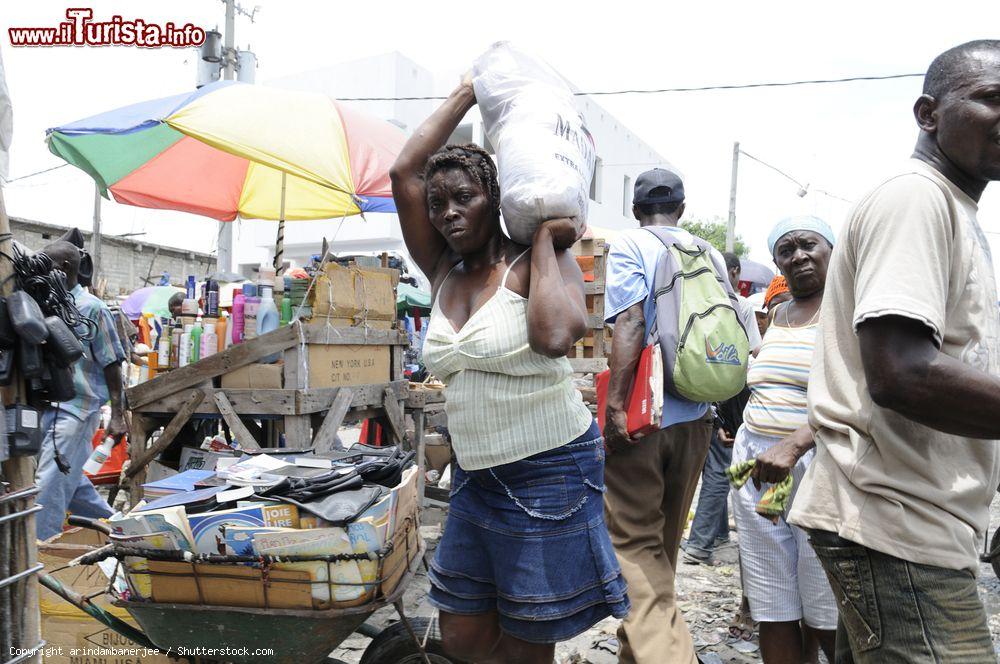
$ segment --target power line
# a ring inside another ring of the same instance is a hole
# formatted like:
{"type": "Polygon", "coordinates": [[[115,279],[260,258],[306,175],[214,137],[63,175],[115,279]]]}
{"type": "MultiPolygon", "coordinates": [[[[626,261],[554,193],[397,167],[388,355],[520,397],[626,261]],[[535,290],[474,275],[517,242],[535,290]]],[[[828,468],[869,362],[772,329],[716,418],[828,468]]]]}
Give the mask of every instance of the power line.
{"type": "Polygon", "coordinates": [[[64,163],[59,165],[45,169],[21,176],[11,179],[5,179],[4,182],[8,184],[21,180],[33,177],[42,174],[63,168],[70,165],[69,163],[64,163]]]}
{"type": "MultiPolygon", "coordinates": [[[[611,95],[676,93],[763,88],[785,87],[807,85],[847,83],[861,81],[876,81],[923,77],[925,73],[907,73],[876,76],[858,76],[830,79],[814,79],[774,82],[760,82],[744,84],[732,84],[705,86],[650,89],[630,89],[584,92],[574,92],[574,96],[607,96],[611,95]]],[[[438,101],[447,99],[447,96],[411,96],[407,97],[338,97],[338,101],[438,101]]]]}
{"type": "Polygon", "coordinates": [[[775,166],[764,161],[740,149],[739,153],[771,169],[802,188],[806,187],[796,179],[775,166]]]}

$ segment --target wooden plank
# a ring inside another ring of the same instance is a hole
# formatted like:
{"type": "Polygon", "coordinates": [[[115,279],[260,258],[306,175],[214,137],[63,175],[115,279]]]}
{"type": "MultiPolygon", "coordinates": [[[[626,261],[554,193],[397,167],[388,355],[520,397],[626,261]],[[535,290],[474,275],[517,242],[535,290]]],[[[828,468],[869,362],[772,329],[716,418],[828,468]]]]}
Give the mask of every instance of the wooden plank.
{"type": "Polygon", "coordinates": [[[608,363],[607,358],[600,357],[598,358],[569,358],[570,365],[575,373],[600,373],[608,368],[608,363]]]}
{"type": "Polygon", "coordinates": [[[413,409],[414,431],[414,435],[413,448],[416,452],[416,456],[418,465],[418,494],[422,507],[426,478],[426,446],[424,429],[425,427],[425,415],[423,409],[413,409]]]}
{"type": "Polygon", "coordinates": [[[405,332],[394,329],[384,330],[361,326],[351,327],[334,327],[318,323],[305,326],[305,336],[308,343],[327,345],[408,345],[408,337],[405,332]]]}
{"type": "Polygon", "coordinates": [[[312,439],[311,430],[311,423],[309,415],[293,415],[284,417],[286,445],[289,449],[303,449],[308,448],[311,444],[312,439]]]}
{"type": "Polygon", "coordinates": [[[299,361],[300,354],[298,344],[288,349],[284,352],[283,375],[283,384],[286,389],[300,389],[305,387],[304,378],[305,380],[304,372],[300,372],[299,361]]]}
{"type": "MultiPolygon", "coordinates": [[[[307,414],[329,410],[340,388],[310,388],[312,389],[297,391],[297,414],[307,414]]],[[[383,393],[386,386],[385,382],[372,384],[351,386],[352,396],[351,408],[381,407],[384,401],[383,393]]],[[[400,400],[404,399],[408,389],[408,381],[403,380],[392,382],[388,384],[400,400]]]]}
{"type": "Polygon", "coordinates": [[[190,365],[182,367],[131,388],[126,394],[132,407],[142,406],[154,400],[249,364],[294,345],[298,340],[298,325],[292,324],[254,339],[249,340],[190,365]]]}
{"type": "Polygon", "coordinates": [[[353,401],[353,390],[348,387],[340,388],[329,410],[313,440],[313,446],[316,454],[324,453],[332,449],[336,442],[337,433],[353,401]]]}
{"type": "Polygon", "coordinates": [[[587,319],[588,317],[588,329],[603,329],[605,325],[603,315],[603,311],[599,313],[589,313],[587,319]]]}
{"type": "Polygon", "coordinates": [[[386,386],[384,390],[384,407],[386,418],[397,442],[403,442],[405,435],[404,412],[400,403],[399,397],[393,392],[390,386],[386,386]]]}
{"type": "Polygon", "coordinates": [[[591,295],[598,294],[604,294],[605,290],[605,287],[604,283],[588,282],[584,282],[584,290],[585,294],[591,295]]]}
{"type": "Polygon", "coordinates": [[[223,390],[214,391],[213,398],[222,416],[230,428],[231,433],[236,439],[242,449],[255,450],[261,449],[256,439],[242,422],[223,390]]]}
{"type": "MultiPolygon", "coordinates": [[[[134,456],[131,464],[125,473],[128,478],[134,477],[148,465],[157,455],[168,447],[205,397],[205,393],[201,391],[195,391],[167,425],[155,444],[151,447],[134,456]]],[[[144,440],[138,443],[142,445],[144,440]]]]}
{"type": "Polygon", "coordinates": [[[390,380],[400,380],[405,378],[403,365],[405,347],[396,345],[392,348],[391,355],[390,380]]]}
{"type": "MultiPolygon", "coordinates": [[[[207,397],[196,409],[195,414],[204,414],[219,415],[219,411],[213,397],[216,391],[224,392],[237,413],[257,415],[286,415],[299,414],[296,410],[296,391],[291,389],[252,389],[214,388],[208,387],[207,397]]],[[[133,408],[132,412],[151,413],[172,413],[182,406],[193,391],[203,390],[206,388],[191,388],[182,390],[139,407],[133,408]]]]}

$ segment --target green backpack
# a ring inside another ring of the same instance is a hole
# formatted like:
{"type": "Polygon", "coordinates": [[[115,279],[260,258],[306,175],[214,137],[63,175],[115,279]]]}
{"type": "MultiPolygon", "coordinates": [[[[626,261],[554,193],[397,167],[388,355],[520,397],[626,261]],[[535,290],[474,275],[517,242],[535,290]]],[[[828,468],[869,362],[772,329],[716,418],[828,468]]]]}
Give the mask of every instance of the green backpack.
{"type": "Polygon", "coordinates": [[[656,311],[649,342],[659,341],[662,352],[665,389],[671,395],[697,402],[714,402],[727,400],[741,392],[746,383],[749,343],[747,334],[739,315],[738,302],[726,275],[725,265],[715,255],[710,244],[698,238],[683,242],[668,229],[661,227],[644,227],[666,246],[657,264],[652,295],[656,311]]]}

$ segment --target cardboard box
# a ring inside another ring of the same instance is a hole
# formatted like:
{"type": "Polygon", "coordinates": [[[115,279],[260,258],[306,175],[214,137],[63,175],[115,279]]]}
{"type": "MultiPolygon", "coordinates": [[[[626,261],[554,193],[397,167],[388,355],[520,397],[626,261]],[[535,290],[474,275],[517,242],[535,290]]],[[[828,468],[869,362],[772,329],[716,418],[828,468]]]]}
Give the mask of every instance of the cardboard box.
{"type": "Polygon", "coordinates": [[[312,305],[314,317],[333,317],[350,319],[383,320],[393,321],[396,316],[395,286],[398,281],[398,271],[373,268],[343,267],[336,264],[326,265],[324,274],[317,281],[312,305]]]}
{"type": "MultiPolygon", "coordinates": [[[[107,664],[169,664],[173,662],[166,655],[152,652],[117,633],[40,585],[39,592],[42,637],[47,644],[43,659],[46,664],[78,664],[82,662],[103,662],[107,664]]],[[[103,536],[91,530],[75,528],[54,537],[38,546],[39,561],[45,565],[45,571],[61,583],[86,596],[99,593],[107,587],[108,579],[97,566],[81,566],[58,570],[77,557],[104,544],[103,536]]],[[[106,595],[99,595],[91,600],[100,607],[132,625],[137,625],[125,610],[112,605],[106,595]]]]}
{"type": "Polygon", "coordinates": [[[425,434],[424,438],[425,446],[425,464],[428,470],[437,470],[440,474],[451,461],[451,446],[442,434],[425,434]]]}
{"type": "Polygon", "coordinates": [[[255,363],[234,370],[223,375],[221,384],[222,388],[239,389],[281,389],[283,385],[282,364],[271,364],[255,363]]]}
{"type": "Polygon", "coordinates": [[[310,388],[350,386],[388,382],[390,378],[391,356],[391,346],[360,345],[362,346],[308,344],[309,384],[310,388]]]}
{"type": "Polygon", "coordinates": [[[393,548],[389,555],[384,558],[380,575],[382,596],[388,596],[393,592],[405,574],[410,564],[419,553],[420,543],[417,490],[418,486],[417,470],[414,466],[404,474],[403,482],[393,490],[397,493],[396,503],[395,526],[392,537],[393,548]]]}
{"type": "Polygon", "coordinates": [[[148,561],[153,601],[162,603],[195,604],[259,608],[311,609],[313,605],[310,578],[308,572],[273,569],[268,570],[267,583],[263,580],[261,569],[243,565],[193,564],[180,562],[148,561]]]}

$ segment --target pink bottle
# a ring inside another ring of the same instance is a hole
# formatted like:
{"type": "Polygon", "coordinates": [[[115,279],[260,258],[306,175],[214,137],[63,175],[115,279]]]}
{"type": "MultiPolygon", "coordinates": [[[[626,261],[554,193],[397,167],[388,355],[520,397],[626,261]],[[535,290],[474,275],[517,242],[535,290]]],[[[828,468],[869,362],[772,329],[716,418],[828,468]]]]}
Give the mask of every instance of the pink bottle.
{"type": "Polygon", "coordinates": [[[235,289],[233,297],[231,327],[232,344],[238,344],[243,341],[244,331],[244,317],[245,297],[241,289],[235,289]]]}

